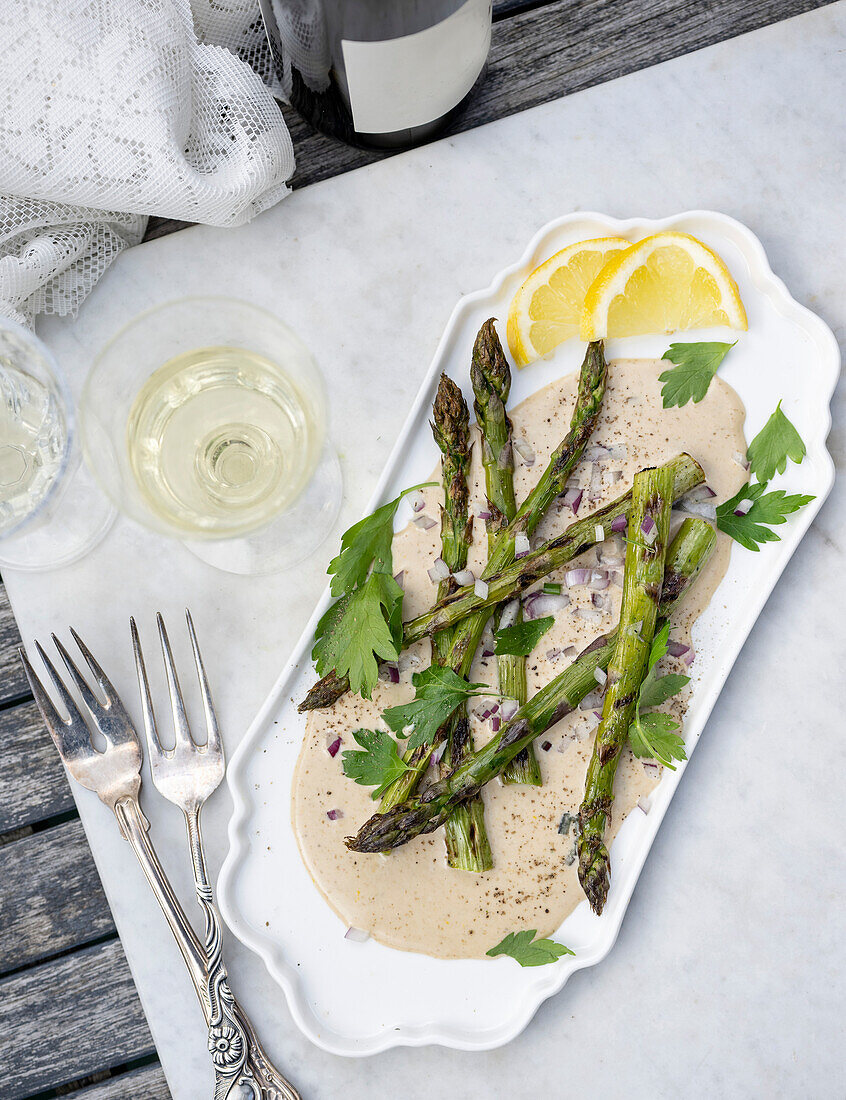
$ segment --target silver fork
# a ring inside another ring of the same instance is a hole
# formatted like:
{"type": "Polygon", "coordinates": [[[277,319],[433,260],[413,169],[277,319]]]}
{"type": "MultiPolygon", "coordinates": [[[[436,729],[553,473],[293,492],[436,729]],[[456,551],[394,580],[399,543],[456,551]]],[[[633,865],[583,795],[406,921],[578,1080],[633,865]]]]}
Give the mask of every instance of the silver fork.
{"type": "Polygon", "coordinates": [[[197,899],[205,917],[205,941],[207,960],[207,984],[204,995],[209,1011],[209,1048],[215,1065],[216,1083],[215,1097],[226,1097],[234,1083],[246,1086],[256,1081],[262,1090],[253,1092],[256,1097],[272,1096],[273,1100],[298,1100],[298,1094],[272,1064],[259,1044],[251,1023],[232,995],[222,954],[222,930],[207,873],[200,822],[201,808],[225,776],[225,763],[215,710],[190,611],[185,612],[201,693],[207,728],[206,744],[198,744],[191,735],[183,697],[165,625],[160,612],[156,617],[171,704],[175,736],[174,749],[164,749],[159,738],[151,693],[135,618],[130,619],[132,642],[142,702],[143,715],[152,779],[159,792],[182,810],[186,821],[197,899]]]}
{"type": "MultiPolygon", "coordinates": [[[[209,1047],[215,1066],[215,1100],[252,1095],[253,1100],[300,1100],[299,1094],[274,1067],[257,1041],[253,1027],[230,992],[221,954],[221,932],[207,878],[199,828],[199,810],[208,795],[194,796],[195,838],[191,844],[198,894],[206,916],[207,950],[200,944],[168,880],[147,833],[149,825],[139,805],[142,755],[140,740],[120,698],[108,678],[75,631],[70,631],[100,691],[98,698],[55,633],[52,637],[60,656],[89,713],[91,722],[107,743],[104,752],[94,747],[85,718],[39,642],[35,643],[54,690],[68,716],[63,718],[36,674],[23,648],[19,652],[32,692],[50,734],[70,774],[86,788],[95,792],[114,812],[123,836],[128,840],[161,907],[188,968],[209,1027],[209,1047]]],[[[224,765],[213,707],[190,616],[189,625],[208,722],[209,742],[204,754],[212,765],[203,781],[206,785],[217,777],[208,794],[219,784],[224,765]]],[[[180,738],[190,738],[170,649],[160,620],[169,687],[180,738]]],[[[142,689],[145,723],[153,722],[149,690],[143,672],[142,689]]],[[[135,626],[132,622],[134,644],[141,678],[143,665],[135,626]]]]}

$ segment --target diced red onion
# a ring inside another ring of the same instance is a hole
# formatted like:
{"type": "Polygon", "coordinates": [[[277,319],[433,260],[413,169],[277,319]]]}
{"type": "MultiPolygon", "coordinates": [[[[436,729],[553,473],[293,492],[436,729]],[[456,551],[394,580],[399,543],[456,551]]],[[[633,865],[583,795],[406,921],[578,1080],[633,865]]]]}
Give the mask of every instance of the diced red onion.
{"type": "Polygon", "coordinates": [[[593,716],[599,720],[601,720],[601,711],[597,710],[593,710],[592,712],[593,716]]]}
{"type": "Polygon", "coordinates": [[[443,756],[447,746],[446,741],[444,741],[435,748],[430,757],[430,763],[435,766],[439,763],[443,756]]]}
{"type": "Polygon", "coordinates": [[[698,516],[712,521],[716,520],[716,509],[713,503],[709,501],[690,501],[685,498],[678,504],[682,510],[692,515],[698,516]]]}
{"type": "Polygon", "coordinates": [[[523,532],[521,532],[516,535],[514,540],[515,558],[520,558],[528,554],[531,548],[529,537],[523,532]]]}
{"type": "Polygon", "coordinates": [[[611,471],[611,480],[612,484],[618,483],[623,477],[623,469],[615,469],[611,471]]]}
{"type": "Polygon", "coordinates": [[[349,927],[345,933],[344,938],[352,942],[359,943],[366,942],[370,937],[368,932],[353,927],[349,927]]]}
{"type": "Polygon", "coordinates": [[[495,713],[500,710],[500,703],[494,703],[491,707],[489,712],[492,716],[495,713]]]}
{"type": "Polygon", "coordinates": [[[556,661],[560,658],[562,654],[562,650],[559,648],[552,648],[545,653],[546,659],[552,662],[556,661]]]}
{"type": "Polygon", "coordinates": [[[501,723],[501,718],[498,716],[494,716],[491,720],[491,727],[493,732],[496,733],[499,731],[501,723]]]}
{"type": "Polygon", "coordinates": [[[614,540],[610,545],[600,547],[599,552],[599,561],[603,564],[614,566],[619,566],[623,564],[624,556],[618,544],[618,540],[614,540]]]}
{"type": "Polygon", "coordinates": [[[430,529],[435,526],[437,521],[428,515],[420,515],[415,517],[413,521],[418,528],[425,531],[430,529]]]}
{"type": "Polygon", "coordinates": [[[551,741],[545,740],[541,745],[541,749],[548,752],[552,746],[551,741]]]}
{"type": "Polygon", "coordinates": [[[610,457],[610,451],[608,447],[596,444],[592,444],[585,448],[584,453],[585,460],[593,462],[610,457]]]}
{"type": "Polygon", "coordinates": [[[608,446],[609,457],[615,461],[626,461],[628,451],[626,443],[619,443],[608,446]]]}
{"type": "Polygon", "coordinates": [[[648,814],[651,807],[651,801],[648,797],[642,796],[638,798],[637,804],[638,808],[645,814],[648,814]]]}
{"type": "Polygon", "coordinates": [[[577,651],[575,646],[571,645],[566,647],[563,652],[565,657],[571,658],[576,656],[577,651]]]}
{"type": "Polygon", "coordinates": [[[491,518],[491,511],[479,511],[476,516],[481,520],[486,521],[491,518]]]}
{"type": "Polygon", "coordinates": [[[575,568],[567,570],[564,576],[564,584],[568,587],[585,585],[590,581],[591,569],[582,567],[583,568],[575,568]]]}
{"type": "Polygon", "coordinates": [[[518,437],[513,438],[513,446],[527,467],[533,466],[536,460],[536,456],[534,450],[526,440],[518,437]]]}
{"type": "Polygon", "coordinates": [[[682,657],[689,652],[690,646],[671,640],[668,643],[667,652],[674,657],[682,657]]]}
{"type": "Polygon", "coordinates": [[[401,571],[394,575],[394,580],[400,588],[404,587],[405,570],[401,570],[401,571]]]}
{"type": "Polygon", "coordinates": [[[507,442],[501,449],[498,459],[498,465],[501,469],[506,468],[512,463],[512,447],[510,442],[507,442]]]}
{"type": "Polygon", "coordinates": [[[475,575],[471,569],[463,569],[452,573],[453,577],[458,585],[462,586],[466,586],[474,583],[475,579],[475,575]]]}
{"type": "Polygon", "coordinates": [[[716,496],[716,492],[709,486],[705,484],[696,487],[688,492],[684,498],[685,501],[700,502],[712,499],[716,496]]]}
{"type": "Polygon", "coordinates": [[[399,670],[396,664],[391,663],[386,665],[386,669],[389,682],[397,685],[400,681],[399,670]]]}
{"type": "Polygon", "coordinates": [[[337,754],[342,743],[342,738],[338,736],[327,745],[327,750],[331,758],[334,758],[337,754]]]}
{"type": "Polygon", "coordinates": [[[600,591],[606,589],[609,584],[609,576],[606,570],[592,569],[588,584],[589,588],[594,591],[600,591]]]}
{"type": "Polygon", "coordinates": [[[524,601],[524,617],[528,620],[534,620],[553,614],[570,604],[570,597],[566,594],[546,594],[541,592],[533,594],[524,601]]]}
{"type": "Polygon", "coordinates": [[[571,508],[573,515],[577,514],[584,494],[583,488],[567,488],[562,497],[563,503],[571,508]]]}
{"type": "Polygon", "coordinates": [[[516,700],[507,698],[502,700],[500,707],[500,713],[503,720],[507,722],[511,720],[517,712],[519,708],[519,704],[516,700]]]}
{"type": "Polygon", "coordinates": [[[750,510],[753,507],[754,501],[747,498],[745,498],[739,501],[734,510],[734,515],[739,516],[745,516],[750,510]]]}
{"type": "Polygon", "coordinates": [[[474,594],[480,599],[484,600],[488,598],[489,586],[485,581],[480,578],[474,582],[474,594]]]}
{"type": "Polygon", "coordinates": [[[435,559],[432,567],[428,569],[428,574],[432,582],[435,583],[448,579],[450,572],[449,568],[443,559],[439,557],[435,559]]]}
{"type": "Polygon", "coordinates": [[[750,467],[750,463],[746,455],[740,452],[735,452],[733,456],[733,461],[747,471],[750,467]]]}
{"type": "Polygon", "coordinates": [[[588,490],[588,500],[592,502],[598,501],[602,495],[602,468],[598,463],[594,463],[592,467],[590,480],[588,490]]]}
{"type": "Polygon", "coordinates": [[[609,596],[599,592],[593,592],[591,598],[592,606],[604,614],[610,613],[611,609],[611,600],[609,596]]]}
{"type": "Polygon", "coordinates": [[[329,811],[328,810],[326,816],[330,821],[334,821],[343,818],[343,812],[339,809],[333,809],[329,811]]]}
{"type": "Polygon", "coordinates": [[[593,675],[598,684],[605,686],[607,679],[607,673],[602,668],[598,667],[594,669],[593,675]]]}
{"type": "Polygon", "coordinates": [[[642,521],[640,529],[645,541],[649,546],[653,545],[657,538],[657,526],[654,519],[649,515],[645,515],[642,521]]]}
{"type": "Polygon", "coordinates": [[[485,648],[482,651],[481,655],[484,659],[492,656],[496,653],[493,649],[485,648]]]}
{"type": "Polygon", "coordinates": [[[602,708],[604,689],[598,688],[583,698],[579,708],[583,711],[594,711],[598,708],[602,708]]]}
{"type": "Polygon", "coordinates": [[[626,531],[627,527],[627,518],[625,514],[621,514],[613,520],[610,526],[612,531],[618,533],[622,533],[626,531]]]}
{"type": "Polygon", "coordinates": [[[587,622],[594,624],[598,624],[602,618],[602,614],[596,610],[582,607],[576,609],[575,615],[587,622]]]}
{"type": "Polygon", "coordinates": [[[520,603],[518,599],[514,599],[507,602],[503,608],[500,618],[499,629],[504,629],[514,624],[516,620],[520,607],[520,603]]]}
{"type": "Polygon", "coordinates": [[[650,778],[657,779],[660,774],[660,766],[651,762],[643,762],[643,769],[650,778]]]}
{"type": "Polygon", "coordinates": [[[689,647],[687,653],[682,655],[682,660],[686,667],[690,667],[693,663],[695,659],[695,653],[692,647],[689,647]]]}
{"type": "Polygon", "coordinates": [[[410,497],[411,506],[414,513],[419,513],[425,508],[425,497],[421,490],[416,490],[410,497]]]}

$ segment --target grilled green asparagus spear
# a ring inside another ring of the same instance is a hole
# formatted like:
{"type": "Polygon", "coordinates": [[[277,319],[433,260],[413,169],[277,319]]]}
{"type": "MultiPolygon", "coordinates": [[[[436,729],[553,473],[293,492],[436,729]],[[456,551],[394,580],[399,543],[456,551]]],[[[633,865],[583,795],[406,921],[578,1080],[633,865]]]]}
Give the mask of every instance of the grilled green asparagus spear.
{"type": "MultiPolygon", "coordinates": [[[[435,782],[420,794],[393,808],[390,813],[373,815],[346,844],[354,851],[367,852],[387,851],[406,843],[418,835],[434,831],[445,822],[456,805],[475,794],[500,773],[517,752],[576,708],[582,700],[596,688],[595,670],[607,668],[615,647],[617,631],[603,639],[599,639],[590,646],[567,668],[529,700],[499,734],[484,747],[471,754],[449,775],[435,782]]],[[[683,522],[668,552],[660,606],[661,624],[670,618],[712,553],[716,540],[715,530],[705,520],[690,518],[683,522]]]]}
{"type": "MultiPolygon", "coordinates": [[[[630,491],[601,509],[571,524],[565,531],[514,562],[489,579],[487,595],[481,598],[470,586],[460,588],[437,607],[404,624],[403,644],[408,645],[433,632],[466,619],[482,609],[491,607],[522,593],[550,573],[566,564],[576,556],[608,535],[614,522],[629,514],[631,495],[630,491]]],[[[677,500],[705,480],[703,470],[691,456],[682,453],[661,467],[672,475],[672,499],[677,500]]],[[[462,641],[457,633],[453,647],[462,641]]]]}
{"type": "MultiPolygon", "coordinates": [[[[489,515],[487,522],[489,559],[496,558],[497,539],[509,537],[504,529],[513,520],[517,510],[513,474],[512,427],[506,408],[511,382],[510,369],[494,327],[494,319],[490,319],[483,324],[476,338],[471,364],[471,379],[475,397],[474,408],[482,438],[482,460],[484,468],[489,515]]],[[[516,700],[519,705],[526,703],[527,693],[525,657],[501,654],[497,659],[500,696],[516,700]]],[[[510,763],[502,774],[503,782],[542,785],[540,769],[532,746],[527,746],[510,763]]],[[[522,611],[518,610],[515,621],[522,619],[522,611]]],[[[515,554],[512,543],[511,558],[515,554]]]]}
{"type": "MultiPolygon", "coordinates": [[[[514,537],[521,532],[532,534],[554,498],[564,491],[568,477],[579,460],[599,414],[603,397],[607,370],[602,341],[589,344],[581,369],[577,397],[568,432],[552,456],[539,481],[518,510],[498,541],[495,555],[489,559],[482,578],[495,583],[510,564],[520,566],[529,561],[527,557],[514,564],[514,537]]],[[[459,589],[437,607],[414,620],[414,638],[404,629],[403,645],[457,623],[461,619],[520,594],[532,581],[521,585],[522,572],[518,567],[512,591],[500,584],[495,588],[503,593],[496,598],[484,600],[473,596],[473,589],[459,589]],[[477,600],[470,608],[461,600],[477,600]],[[435,622],[445,615],[448,621],[435,622]]],[[[349,688],[346,679],[330,673],[312,687],[299,707],[300,712],[332,705],[349,688]]],[[[474,655],[490,611],[483,618],[478,617],[473,624],[463,624],[454,649],[463,661],[467,652],[474,655]]],[[[596,541],[593,524],[582,524],[579,542],[569,542],[570,552],[553,553],[546,573],[560,567],[581,550],[596,541]]],[[[685,486],[680,489],[679,496],[704,480],[701,470],[687,455],[673,461],[682,464],[677,481],[685,486]]],[[[560,543],[561,536],[536,550],[531,557],[538,560],[544,550],[560,543]]],[[[608,521],[625,511],[629,501],[627,495],[608,521]]],[[[596,523],[603,522],[598,512],[596,523]]],[[[541,572],[534,579],[547,575],[541,572]]]]}
{"type": "Polygon", "coordinates": [[[613,654],[608,666],[607,684],[600,722],[587,772],[584,798],[579,813],[579,878],[593,911],[600,915],[606,901],[610,880],[610,859],[604,836],[613,801],[613,785],[619,758],[638,704],[638,694],[646,672],[661,596],[672,503],[672,480],[667,470],[647,469],[635,475],[628,524],[627,548],[620,619],[613,654]]]}
{"type": "MultiPolygon", "coordinates": [[[[433,408],[433,435],[442,455],[442,477],[444,500],[441,517],[441,556],[451,573],[465,568],[472,534],[472,521],[469,516],[467,478],[471,450],[468,408],[460,389],[449,377],[442,373],[433,408]]],[[[480,795],[456,808],[444,827],[448,866],[479,873],[491,869],[493,862],[484,821],[484,804],[480,795]]],[[[446,742],[439,766],[442,775],[458,765],[471,746],[466,704],[462,704],[439,732],[439,739],[446,742]]],[[[447,660],[454,627],[433,634],[433,659],[442,665],[447,660]]],[[[438,599],[444,598],[455,584],[451,575],[439,584],[438,599]]],[[[423,757],[432,750],[422,747],[409,755],[423,757]]]]}

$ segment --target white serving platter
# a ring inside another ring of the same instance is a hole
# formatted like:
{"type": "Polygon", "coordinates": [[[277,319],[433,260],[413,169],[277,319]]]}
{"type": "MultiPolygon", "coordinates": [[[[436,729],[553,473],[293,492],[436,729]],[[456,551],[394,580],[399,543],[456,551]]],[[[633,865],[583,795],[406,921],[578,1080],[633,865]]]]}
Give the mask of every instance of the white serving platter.
{"type": "MultiPolygon", "coordinates": [[[[219,894],[224,918],[238,938],[259,955],[286,996],[294,1019],[307,1037],[329,1052],[350,1056],[370,1055],[394,1046],[436,1043],[465,1050],[489,1049],[508,1042],[525,1027],[543,1000],[560,990],[574,971],[600,961],[613,946],[635,884],[685,766],[664,773],[648,814],[629,814],[612,846],[613,884],[601,918],[582,903],[555,934],[576,953],[549,966],[521,970],[511,959],[449,961],[389,949],[372,940],[362,944],[344,940],[345,927],[323,899],[300,859],[290,820],[291,781],[306,721],[295,708],[314,679],[310,655],[314,626],[330,600],[327,590],[299,643],[229,765],[228,780],[234,802],[229,849],[220,877],[219,894]]],[[[498,274],[488,288],[463,297],[453,311],[427,375],[374,494],[371,509],[429,474],[438,459],[427,421],[439,374],[446,370],[472,399],[467,372],[476,330],[489,315],[504,320],[511,297],[527,272],[560,248],[581,239],[618,234],[633,241],[660,230],[675,229],[694,234],[721,254],[738,283],[750,324],[720,369],[721,376],[737,390],[747,409],[746,436],[751,439],[780,401],[806,443],[807,455],[801,466],[792,465],[772,485],[815,495],[816,499],[777,530],[782,539],[753,553],[735,545],[727,576],[694,630],[693,692],[683,731],[690,756],[737,655],[787,563],[833,485],[834,466],[824,444],[831,425],[829,404],[841,364],[834,336],[820,319],[795,301],[771,270],[759,240],[739,222],[715,212],[695,211],[656,221],[637,219],[622,221],[591,213],[568,214],[541,229],[518,262],[498,274]]],[[[513,404],[580,365],[584,347],[570,340],[550,358],[514,375],[513,404]]],[[[608,341],[607,357],[660,357],[668,347],[668,336],[608,341]]],[[[724,328],[680,339],[735,339],[724,328]]],[[[403,527],[409,516],[403,505],[396,521],[403,527]]]]}

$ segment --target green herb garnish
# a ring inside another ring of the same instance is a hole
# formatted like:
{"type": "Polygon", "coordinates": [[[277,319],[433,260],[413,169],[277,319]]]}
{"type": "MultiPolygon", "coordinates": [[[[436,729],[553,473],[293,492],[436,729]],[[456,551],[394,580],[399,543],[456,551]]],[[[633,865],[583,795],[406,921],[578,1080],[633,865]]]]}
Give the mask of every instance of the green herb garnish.
{"type": "Polygon", "coordinates": [[[342,767],[345,775],[361,785],[377,787],[370,797],[376,799],[407,770],[408,766],[399,755],[396,741],[387,732],[362,729],[353,732],[353,739],[361,746],[361,750],[345,750],[342,754],[342,767]]]}
{"type": "Polygon", "coordinates": [[[630,746],[634,755],[640,758],[651,758],[674,770],[673,761],[685,760],[686,756],[683,739],[676,732],[681,725],[670,715],[649,709],[660,705],[679,692],[690,681],[688,676],[677,674],[658,675],[655,670],[657,664],[667,652],[670,626],[668,621],[653,638],[647,665],[647,673],[640,687],[635,718],[629,727],[628,736],[630,746]]]}
{"type": "Polygon", "coordinates": [[[537,930],[525,930],[518,933],[508,933],[500,943],[488,950],[486,954],[491,957],[506,955],[516,960],[521,967],[534,967],[554,962],[565,955],[575,955],[573,951],[564,945],[549,939],[534,939],[537,930]]]}
{"type": "Polygon", "coordinates": [[[534,620],[524,621],[515,623],[497,632],[495,636],[495,647],[494,651],[496,655],[509,655],[525,657],[529,655],[538,643],[540,639],[551,627],[555,621],[553,616],[547,616],[534,620]]]}
{"type": "Polygon", "coordinates": [[[691,400],[696,404],[705,397],[711,381],[725,356],[734,345],[721,342],[701,342],[697,343],[673,343],[661,359],[672,361],[676,365],[659,375],[659,380],[665,383],[662,389],[663,407],[682,406],[691,400]]]}
{"type": "Polygon", "coordinates": [[[483,684],[470,684],[448,667],[433,665],[411,677],[417,693],[413,701],[386,709],[383,718],[391,730],[403,737],[410,733],[407,751],[432,743],[437,731],[463,701],[478,694],[491,694],[483,684]]]}
{"type": "Polygon", "coordinates": [[[775,490],[765,494],[766,483],[744,485],[735,496],[717,507],[717,527],[747,549],[757,551],[761,543],[780,541],[780,537],[770,527],[785,523],[787,515],[797,511],[816,498],[811,495],[794,494],[789,496],[782,490],[775,490]],[[752,500],[752,506],[745,515],[736,515],[735,510],[743,500],[752,500]]]}
{"type": "Polygon", "coordinates": [[[765,425],[752,441],[747,449],[747,457],[750,463],[750,473],[755,476],[758,482],[765,484],[771,480],[775,473],[785,473],[788,458],[798,464],[802,462],[806,452],[804,443],[795,427],[781,409],[780,401],[765,425]]]}

